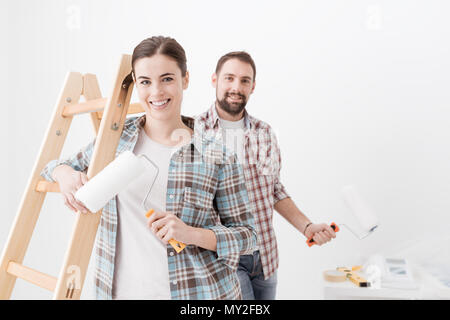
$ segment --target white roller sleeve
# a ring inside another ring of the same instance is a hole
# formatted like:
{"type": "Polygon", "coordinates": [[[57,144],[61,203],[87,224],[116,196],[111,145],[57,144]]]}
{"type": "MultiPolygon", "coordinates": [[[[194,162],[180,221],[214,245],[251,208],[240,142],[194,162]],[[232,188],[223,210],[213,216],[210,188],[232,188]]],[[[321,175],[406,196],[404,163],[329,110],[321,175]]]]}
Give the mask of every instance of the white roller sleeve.
{"type": "Polygon", "coordinates": [[[350,208],[354,216],[359,224],[366,232],[370,232],[374,230],[378,225],[378,221],[377,217],[375,213],[366,202],[362,198],[359,193],[353,185],[348,185],[350,186],[345,186],[342,190],[343,196],[345,201],[350,208]]]}
{"type": "Polygon", "coordinates": [[[80,201],[93,213],[97,212],[105,206],[107,202],[128,186],[130,182],[134,180],[138,175],[142,173],[145,168],[145,159],[135,155],[130,151],[125,151],[109,164],[100,172],[79,189],[75,194],[75,198],[80,201]]]}

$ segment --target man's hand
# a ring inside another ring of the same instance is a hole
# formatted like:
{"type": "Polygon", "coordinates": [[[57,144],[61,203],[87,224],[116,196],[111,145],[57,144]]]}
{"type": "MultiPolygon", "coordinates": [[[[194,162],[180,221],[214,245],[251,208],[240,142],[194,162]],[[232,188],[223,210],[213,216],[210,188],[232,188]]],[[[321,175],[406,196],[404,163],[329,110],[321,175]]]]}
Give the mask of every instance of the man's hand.
{"type": "Polygon", "coordinates": [[[305,236],[308,240],[312,237],[313,237],[315,244],[319,245],[319,246],[324,244],[330,241],[334,238],[336,238],[336,235],[334,231],[328,224],[322,223],[320,224],[312,224],[307,227],[305,232],[305,236]]]}

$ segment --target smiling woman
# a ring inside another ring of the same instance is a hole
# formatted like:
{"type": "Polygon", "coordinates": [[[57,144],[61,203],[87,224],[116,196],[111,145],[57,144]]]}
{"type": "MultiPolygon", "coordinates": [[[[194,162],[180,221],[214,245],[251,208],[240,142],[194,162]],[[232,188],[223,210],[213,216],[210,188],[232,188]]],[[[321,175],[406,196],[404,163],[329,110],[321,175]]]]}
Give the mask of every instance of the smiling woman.
{"type": "MultiPolygon", "coordinates": [[[[95,287],[97,299],[241,299],[241,292],[236,272],[240,254],[253,251],[256,244],[256,236],[242,169],[233,155],[226,153],[224,146],[211,139],[202,139],[202,132],[196,130],[194,119],[181,116],[182,95],[189,82],[184,49],[173,39],[165,37],[152,37],[141,42],[134,50],[132,60],[132,74],[145,115],[127,119],[116,154],[131,150],[137,154],[144,154],[156,164],[158,173],[149,169],[114,198],[103,208],[96,253],[95,287]],[[168,243],[172,238],[188,246],[177,254],[168,243]],[[149,206],[156,211],[147,219],[141,205],[146,198],[149,206]]],[[[83,172],[90,164],[94,141],[69,159],[51,161],[41,173],[46,179],[58,182],[67,205],[74,210],[87,210],[72,195],[88,180],[83,172]]]]}
{"type": "Polygon", "coordinates": [[[183,90],[187,89],[189,81],[189,75],[187,71],[185,52],[181,46],[173,39],[161,37],[153,37],[143,41],[135,48],[132,58],[132,71],[140,101],[147,115],[147,120],[145,128],[148,135],[153,136],[157,135],[156,139],[163,139],[163,136],[170,137],[167,133],[179,128],[183,128],[190,131],[190,128],[183,124],[180,117],[183,94],[183,90]],[[164,128],[155,128],[157,121],[165,121],[164,128]],[[152,127],[153,132],[149,132],[152,127]]]}

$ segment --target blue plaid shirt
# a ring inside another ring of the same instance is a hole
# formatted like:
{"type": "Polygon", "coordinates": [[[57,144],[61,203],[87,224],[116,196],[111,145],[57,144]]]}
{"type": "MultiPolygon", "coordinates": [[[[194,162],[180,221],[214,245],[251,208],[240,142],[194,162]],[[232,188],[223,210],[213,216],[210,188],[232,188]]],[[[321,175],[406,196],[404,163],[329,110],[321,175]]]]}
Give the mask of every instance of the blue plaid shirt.
{"type": "MultiPolygon", "coordinates": [[[[194,119],[183,116],[184,123],[195,130],[191,143],[182,147],[172,156],[169,167],[166,206],[166,211],[172,212],[188,225],[213,230],[217,240],[217,251],[215,252],[189,244],[182,252],[178,253],[168,244],[167,254],[171,295],[172,299],[241,299],[241,291],[236,272],[240,255],[253,252],[256,245],[256,233],[253,217],[250,210],[243,172],[234,155],[227,153],[223,144],[205,136],[203,131],[196,130],[194,119]]],[[[96,242],[95,255],[95,286],[97,299],[112,299],[112,287],[113,283],[117,228],[117,200],[113,197],[103,209],[96,242]]],[[[50,161],[40,174],[47,180],[52,181],[51,173],[56,166],[66,164],[78,171],[87,171],[92,155],[95,140],[68,159],[50,161]]],[[[139,134],[145,123],[146,116],[127,118],[115,156],[125,151],[133,150],[139,134]]]]}

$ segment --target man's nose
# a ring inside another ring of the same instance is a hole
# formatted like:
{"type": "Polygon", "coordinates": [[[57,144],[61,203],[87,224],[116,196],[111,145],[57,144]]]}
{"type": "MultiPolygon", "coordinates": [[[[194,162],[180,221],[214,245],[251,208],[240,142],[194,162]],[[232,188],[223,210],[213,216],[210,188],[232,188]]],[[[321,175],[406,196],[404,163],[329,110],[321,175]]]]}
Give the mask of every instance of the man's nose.
{"type": "Polygon", "coordinates": [[[231,87],[231,91],[237,93],[241,91],[241,85],[240,81],[236,80],[232,82],[231,87]]]}

